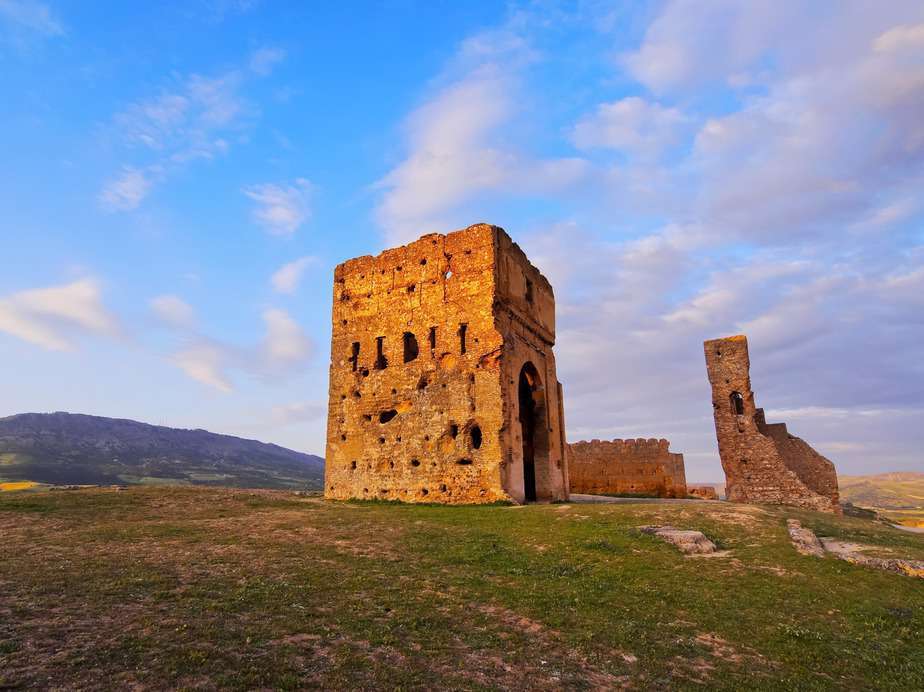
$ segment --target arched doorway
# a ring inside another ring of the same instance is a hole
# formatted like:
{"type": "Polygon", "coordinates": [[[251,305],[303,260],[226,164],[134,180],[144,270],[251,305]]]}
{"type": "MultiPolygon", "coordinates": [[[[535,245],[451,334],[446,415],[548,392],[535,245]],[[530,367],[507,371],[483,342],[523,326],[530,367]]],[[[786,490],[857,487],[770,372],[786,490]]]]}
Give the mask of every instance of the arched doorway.
{"type": "Polygon", "coordinates": [[[545,407],[545,398],[538,372],[531,362],[527,362],[521,369],[518,388],[519,418],[521,429],[524,488],[524,498],[526,502],[536,501],[542,494],[541,490],[548,484],[547,464],[549,451],[548,430],[545,407]]]}

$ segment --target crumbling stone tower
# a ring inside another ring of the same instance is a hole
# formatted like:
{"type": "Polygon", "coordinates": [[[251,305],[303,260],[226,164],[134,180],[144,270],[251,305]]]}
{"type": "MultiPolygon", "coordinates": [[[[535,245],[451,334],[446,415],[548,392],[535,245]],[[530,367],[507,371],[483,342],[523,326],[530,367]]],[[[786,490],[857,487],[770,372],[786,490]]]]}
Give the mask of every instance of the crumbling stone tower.
{"type": "Polygon", "coordinates": [[[481,503],[505,500],[523,501],[567,499],[568,483],[564,452],[562,397],[554,362],[554,298],[551,285],[501,228],[481,223],[447,235],[429,234],[406,246],[343,262],[335,270],[325,487],[326,498],[378,498],[416,502],[481,503]]]}
{"type": "Polygon", "coordinates": [[[729,501],[794,505],[821,511],[840,512],[837,478],[834,465],[799,438],[789,434],[785,423],[766,424],[763,410],[756,407],[749,376],[749,356],[746,336],[740,335],[707,341],[704,345],[708,376],[712,389],[713,411],[721,462],[726,475],[726,495],[729,501]]]}

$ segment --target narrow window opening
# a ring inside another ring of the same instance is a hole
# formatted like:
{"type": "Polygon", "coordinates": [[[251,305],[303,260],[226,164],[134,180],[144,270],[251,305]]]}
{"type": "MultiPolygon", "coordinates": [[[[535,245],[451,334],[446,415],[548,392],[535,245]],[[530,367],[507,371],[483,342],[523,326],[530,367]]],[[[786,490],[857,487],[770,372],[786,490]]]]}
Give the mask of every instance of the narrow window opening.
{"type": "Polygon", "coordinates": [[[432,353],[436,348],[437,329],[434,325],[434,327],[430,327],[429,332],[428,341],[429,339],[429,347],[432,353]]]}
{"type": "Polygon", "coordinates": [[[414,334],[410,332],[405,332],[403,335],[403,360],[405,364],[416,359],[419,354],[419,350],[418,343],[414,334]]]}
{"type": "Polygon", "coordinates": [[[416,285],[412,284],[407,287],[407,291],[408,293],[412,293],[415,292],[416,288],[416,285]]]}
{"type": "Polygon", "coordinates": [[[428,375],[425,372],[418,381],[417,386],[417,390],[425,390],[429,383],[428,375]]]}
{"type": "Polygon", "coordinates": [[[532,280],[526,279],[526,283],[525,298],[528,303],[532,304],[534,300],[533,289],[533,285],[532,280]]]}
{"type": "Polygon", "coordinates": [[[358,368],[358,361],[360,350],[360,342],[353,342],[352,347],[350,361],[352,365],[352,371],[356,372],[358,368]]]}
{"type": "Polygon", "coordinates": [[[449,428],[449,432],[450,436],[454,439],[458,436],[458,433],[459,429],[457,424],[453,423],[452,423],[449,428]]]}
{"type": "Polygon", "coordinates": [[[458,331],[460,342],[460,353],[465,355],[466,351],[466,342],[467,324],[461,323],[458,331]]]}
{"type": "Polygon", "coordinates": [[[744,415],[744,403],[743,396],[738,392],[732,392],[730,396],[731,403],[732,409],[737,416],[744,415]]]}
{"type": "Polygon", "coordinates": [[[377,353],[374,367],[378,370],[386,369],[387,365],[387,359],[384,354],[384,337],[382,336],[376,338],[376,345],[377,353]]]}
{"type": "Polygon", "coordinates": [[[470,430],[470,434],[472,446],[475,449],[479,449],[482,443],[482,433],[480,427],[477,425],[473,425],[470,430]]]}
{"type": "Polygon", "coordinates": [[[357,461],[353,460],[351,463],[351,470],[355,470],[357,467],[357,461]]]}

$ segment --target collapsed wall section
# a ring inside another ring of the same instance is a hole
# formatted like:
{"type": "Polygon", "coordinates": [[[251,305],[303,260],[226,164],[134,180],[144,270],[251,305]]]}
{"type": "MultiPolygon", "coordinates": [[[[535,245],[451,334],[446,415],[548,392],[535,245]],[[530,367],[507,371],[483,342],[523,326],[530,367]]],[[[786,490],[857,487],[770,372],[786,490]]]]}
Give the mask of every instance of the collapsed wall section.
{"type": "Polygon", "coordinates": [[[669,452],[669,441],[665,439],[617,439],[610,441],[591,440],[569,444],[569,472],[571,492],[589,494],[643,495],[674,498],[687,497],[683,454],[669,452]]]}
{"type": "Polygon", "coordinates": [[[799,438],[789,434],[785,423],[767,424],[762,409],[757,408],[749,377],[749,356],[746,336],[740,335],[704,342],[704,349],[708,375],[711,386],[714,419],[721,462],[726,475],[726,496],[730,501],[794,505],[827,512],[840,512],[836,471],[834,465],[799,438]]]}

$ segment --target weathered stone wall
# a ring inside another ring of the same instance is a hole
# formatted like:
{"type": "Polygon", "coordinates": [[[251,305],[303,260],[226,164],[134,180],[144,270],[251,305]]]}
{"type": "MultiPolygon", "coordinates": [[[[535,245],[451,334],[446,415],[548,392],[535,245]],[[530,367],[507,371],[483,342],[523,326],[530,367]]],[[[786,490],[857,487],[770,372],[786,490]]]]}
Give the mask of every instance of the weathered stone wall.
{"type": "Polygon", "coordinates": [[[702,485],[700,486],[687,486],[687,492],[689,496],[710,500],[718,500],[718,495],[715,487],[702,485]]]}
{"type": "Polygon", "coordinates": [[[618,439],[611,441],[581,441],[569,445],[569,472],[571,492],[591,494],[638,494],[665,497],[683,497],[687,495],[683,455],[669,452],[669,441],[664,439],[618,439]]]}
{"type": "Polygon", "coordinates": [[[326,498],[392,498],[405,501],[459,503],[566,499],[567,475],[564,459],[561,395],[554,363],[554,298],[551,286],[501,228],[481,224],[445,235],[431,234],[405,246],[347,261],[335,269],[325,489],[326,498]]]}
{"type": "Polygon", "coordinates": [[[726,475],[726,496],[730,501],[794,505],[829,512],[840,512],[836,472],[833,464],[799,438],[789,434],[785,424],[766,424],[763,410],[756,407],[749,376],[749,357],[746,337],[740,335],[704,342],[704,348],[708,375],[711,386],[715,425],[721,461],[726,475]]]}

